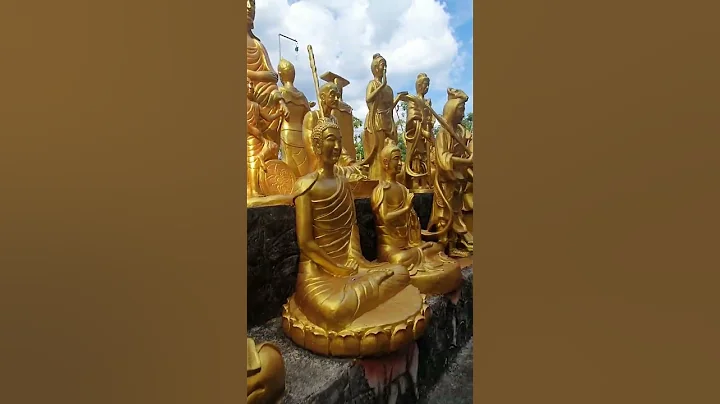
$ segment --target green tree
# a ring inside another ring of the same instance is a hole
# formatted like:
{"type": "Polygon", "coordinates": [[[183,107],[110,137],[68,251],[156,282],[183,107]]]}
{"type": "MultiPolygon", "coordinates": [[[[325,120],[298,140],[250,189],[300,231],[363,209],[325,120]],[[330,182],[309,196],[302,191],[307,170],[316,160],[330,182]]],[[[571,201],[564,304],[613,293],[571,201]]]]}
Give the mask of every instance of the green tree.
{"type": "Polygon", "coordinates": [[[357,117],[353,116],[353,126],[356,131],[353,135],[354,142],[356,151],[356,160],[361,162],[364,157],[364,149],[362,143],[362,132],[356,130],[363,127],[363,122],[357,117]]]}

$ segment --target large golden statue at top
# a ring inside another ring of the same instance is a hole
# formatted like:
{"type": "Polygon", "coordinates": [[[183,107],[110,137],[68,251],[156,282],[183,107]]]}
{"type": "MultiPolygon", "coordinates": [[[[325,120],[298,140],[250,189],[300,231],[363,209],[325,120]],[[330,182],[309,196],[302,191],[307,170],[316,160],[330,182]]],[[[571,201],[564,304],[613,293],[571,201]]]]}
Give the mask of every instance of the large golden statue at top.
{"type": "Polygon", "coordinates": [[[440,243],[447,246],[451,257],[467,257],[473,252],[473,238],[468,230],[463,217],[463,211],[464,193],[468,184],[472,179],[472,149],[468,148],[467,136],[467,130],[461,123],[465,113],[465,104],[469,97],[461,90],[450,88],[447,91],[448,99],[443,109],[443,117],[437,117],[442,127],[436,137],[436,164],[434,176],[434,196],[432,212],[427,232],[422,232],[424,236],[437,237],[440,243]]]}
{"type": "MultiPolygon", "coordinates": [[[[254,91],[254,98],[268,117],[275,114],[279,109],[283,113],[273,120],[263,120],[260,124],[259,129],[267,134],[274,143],[280,145],[280,129],[282,116],[288,114],[284,100],[274,103],[272,99],[272,93],[278,89],[277,83],[278,77],[274,70],[266,49],[259,38],[256,37],[252,31],[254,27],[255,13],[255,0],[247,0],[247,77],[253,83],[254,91]]],[[[277,159],[277,155],[273,158],[277,159]]]]}
{"type": "Polygon", "coordinates": [[[312,171],[310,165],[311,164],[303,141],[303,135],[302,130],[304,117],[310,112],[314,103],[309,102],[304,93],[299,90],[294,86],[295,76],[295,68],[292,63],[282,58],[278,65],[278,71],[283,86],[279,88],[289,112],[288,118],[283,120],[280,134],[283,159],[293,171],[296,176],[300,177],[312,171]]]}
{"type": "Polygon", "coordinates": [[[458,288],[462,281],[460,264],[444,254],[445,245],[422,241],[420,223],[412,203],[414,194],[396,180],[402,167],[401,153],[395,142],[386,138],[386,144],[379,154],[384,170],[384,178],[375,189],[371,198],[371,204],[375,219],[378,241],[378,256],[379,260],[403,265],[408,268],[411,276],[411,283],[424,293],[435,294],[442,294],[450,292],[458,288]]]}
{"type": "Polygon", "coordinates": [[[285,368],[283,359],[281,353],[274,345],[267,343],[263,343],[256,345],[253,339],[247,337],[247,404],[276,404],[283,394],[285,389],[285,368]]]}
{"type": "Polygon", "coordinates": [[[311,136],[311,151],[320,163],[318,170],[297,180],[293,196],[295,205],[297,242],[301,253],[296,291],[283,309],[283,330],[295,343],[318,354],[336,356],[363,356],[387,353],[398,349],[419,336],[425,328],[424,299],[416,287],[410,285],[410,277],[407,269],[401,265],[368,262],[362,255],[354,202],[346,177],[340,173],[337,165],[342,149],[342,137],[335,119],[327,116],[319,119],[313,128],[311,136]]]}
{"type": "Polygon", "coordinates": [[[409,100],[408,105],[405,132],[406,151],[405,170],[406,186],[415,192],[429,191],[431,187],[431,171],[429,155],[434,145],[433,130],[435,123],[435,119],[430,110],[432,106],[431,100],[424,98],[429,89],[430,79],[425,73],[420,73],[417,77],[415,86],[416,86],[417,95],[409,100]]]}
{"type": "Polygon", "coordinates": [[[371,63],[371,71],[374,77],[368,84],[366,91],[366,100],[368,111],[365,122],[363,137],[363,146],[365,154],[363,165],[369,165],[369,179],[380,180],[383,176],[383,170],[379,155],[380,149],[384,146],[386,137],[397,142],[397,129],[393,115],[394,108],[401,99],[403,92],[395,99],[393,90],[387,83],[387,64],[385,58],[379,54],[375,54],[371,63]]]}

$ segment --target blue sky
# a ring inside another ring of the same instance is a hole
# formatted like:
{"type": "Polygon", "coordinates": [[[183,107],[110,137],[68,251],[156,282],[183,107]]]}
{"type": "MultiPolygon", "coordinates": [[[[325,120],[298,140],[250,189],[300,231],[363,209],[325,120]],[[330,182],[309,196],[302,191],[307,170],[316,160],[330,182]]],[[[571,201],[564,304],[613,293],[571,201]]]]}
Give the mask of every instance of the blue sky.
{"type": "Polygon", "coordinates": [[[472,87],[472,0],[257,0],[256,25],[255,33],[263,41],[275,67],[279,59],[280,46],[284,58],[295,64],[297,73],[296,85],[311,101],[316,98],[308,61],[307,44],[313,45],[318,72],[332,71],[348,79],[351,83],[344,91],[344,98],[354,109],[357,117],[363,121],[367,110],[364,99],[365,88],[371,77],[369,66],[373,53],[380,53],[388,60],[388,82],[395,92],[404,91],[414,92],[414,84],[417,73],[427,73],[431,80],[430,97],[437,112],[441,113],[448,86],[463,89],[470,97],[466,110],[472,111],[473,100],[472,87]],[[294,38],[299,42],[299,53],[294,52],[295,44],[283,39],[278,46],[278,33],[294,38]]]}

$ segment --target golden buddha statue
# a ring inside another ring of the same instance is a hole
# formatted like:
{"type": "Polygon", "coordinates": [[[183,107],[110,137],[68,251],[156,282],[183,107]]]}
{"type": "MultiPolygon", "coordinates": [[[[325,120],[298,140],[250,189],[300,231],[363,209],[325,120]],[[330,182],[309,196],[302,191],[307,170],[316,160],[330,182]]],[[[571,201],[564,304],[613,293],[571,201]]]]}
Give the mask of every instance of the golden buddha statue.
{"type": "Polygon", "coordinates": [[[424,297],[410,282],[408,270],[401,265],[369,262],[362,255],[354,202],[347,180],[336,165],[341,153],[342,139],[339,127],[333,117],[322,117],[312,130],[312,152],[320,162],[320,168],[296,181],[293,196],[295,206],[297,242],[301,253],[296,291],[283,308],[283,330],[296,344],[321,355],[352,357],[376,355],[395,351],[420,336],[425,327],[425,308],[424,297]]]}
{"type": "MultiPolygon", "coordinates": [[[[259,38],[255,36],[253,32],[255,15],[255,0],[247,0],[247,78],[253,83],[255,100],[268,117],[275,116],[272,120],[263,119],[259,124],[259,130],[266,132],[272,141],[279,145],[280,143],[280,133],[281,120],[283,115],[288,115],[287,107],[282,99],[278,102],[273,102],[271,95],[274,91],[278,90],[277,82],[279,77],[275,72],[266,49],[259,38]],[[282,111],[281,115],[275,114],[278,111],[282,111]]],[[[273,158],[277,159],[277,155],[273,158]]]]}
{"type": "Polygon", "coordinates": [[[369,83],[366,90],[366,101],[368,109],[364,127],[363,139],[363,145],[365,153],[365,158],[361,164],[369,166],[369,179],[380,180],[383,176],[382,165],[378,157],[380,149],[384,146],[386,137],[397,142],[397,129],[393,115],[394,109],[404,93],[399,94],[398,98],[394,98],[394,93],[391,87],[387,85],[387,66],[385,58],[379,54],[375,54],[371,63],[371,71],[374,77],[369,83]]]}
{"type": "Polygon", "coordinates": [[[294,84],[296,74],[294,65],[283,58],[278,64],[278,72],[283,86],[279,88],[289,112],[288,118],[283,120],[280,133],[282,155],[282,159],[293,171],[298,178],[312,171],[304,143],[302,134],[303,124],[303,119],[315,104],[314,102],[309,102],[304,93],[297,89],[294,84]]]}
{"type": "Polygon", "coordinates": [[[247,404],[273,404],[278,402],[284,393],[285,387],[285,368],[282,356],[280,352],[274,345],[267,343],[263,343],[257,346],[252,338],[247,338],[247,404]]]}
{"type": "Polygon", "coordinates": [[[433,145],[433,131],[435,120],[430,110],[433,106],[431,100],[424,98],[429,89],[430,79],[425,73],[419,73],[415,83],[417,95],[409,99],[407,113],[405,132],[406,152],[405,170],[406,186],[415,192],[429,191],[431,187],[429,153],[433,145]]]}
{"type": "Polygon", "coordinates": [[[473,251],[473,239],[467,228],[463,216],[463,194],[469,181],[472,177],[472,150],[467,147],[466,134],[467,130],[461,123],[465,113],[465,104],[469,97],[461,90],[450,88],[447,91],[448,99],[443,109],[443,116],[438,120],[441,124],[441,129],[437,135],[435,144],[436,162],[434,177],[434,194],[433,207],[430,220],[428,224],[428,231],[422,234],[427,237],[437,237],[439,242],[448,247],[450,257],[468,257],[473,251]],[[433,227],[438,230],[432,232],[433,227]]]}
{"type": "Polygon", "coordinates": [[[386,144],[379,154],[384,170],[384,178],[375,189],[371,198],[371,204],[375,219],[378,241],[378,260],[405,266],[410,271],[411,283],[423,293],[434,294],[445,294],[457,289],[462,283],[461,267],[459,263],[443,254],[445,248],[442,244],[422,241],[420,223],[412,203],[414,194],[396,180],[402,169],[401,152],[394,140],[386,139],[386,144]]]}
{"type": "Polygon", "coordinates": [[[331,114],[335,117],[341,130],[343,146],[341,158],[338,164],[343,166],[354,165],[356,162],[356,150],[354,142],[354,127],[353,122],[352,107],[343,101],[343,88],[351,84],[348,80],[332,72],[326,72],[319,77],[327,82],[335,83],[337,87],[339,96],[336,105],[331,114]]]}

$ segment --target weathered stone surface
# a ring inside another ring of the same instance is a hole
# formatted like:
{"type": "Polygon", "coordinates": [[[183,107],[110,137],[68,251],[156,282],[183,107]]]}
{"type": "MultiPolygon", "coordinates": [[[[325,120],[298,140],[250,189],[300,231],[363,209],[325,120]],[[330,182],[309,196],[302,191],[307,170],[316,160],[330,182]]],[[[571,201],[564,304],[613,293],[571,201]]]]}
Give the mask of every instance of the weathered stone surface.
{"type": "Polygon", "coordinates": [[[422,398],[419,402],[423,404],[472,404],[473,400],[473,342],[472,338],[459,352],[453,362],[437,384],[427,396],[422,398]]]}
{"type": "Polygon", "coordinates": [[[414,403],[424,399],[441,378],[460,350],[472,337],[472,287],[473,271],[471,266],[463,269],[464,282],[460,290],[451,295],[428,297],[432,316],[425,334],[420,340],[397,353],[380,358],[356,359],[341,359],[318,356],[295,345],[282,332],[279,317],[249,330],[249,336],[260,342],[270,342],[278,346],[284,357],[287,371],[284,403],[295,404],[387,403],[391,404],[414,403]]]}
{"type": "MultiPolygon", "coordinates": [[[[281,315],[282,306],[295,290],[299,252],[296,239],[295,224],[295,212],[293,206],[269,206],[249,208],[247,221],[248,247],[247,287],[248,293],[248,328],[260,325],[273,318],[281,315]]],[[[357,199],[355,203],[362,250],[365,258],[372,261],[377,258],[377,240],[374,224],[374,219],[368,199],[357,199]]],[[[432,194],[416,194],[414,205],[422,223],[428,222],[432,204],[432,194]]]]}

